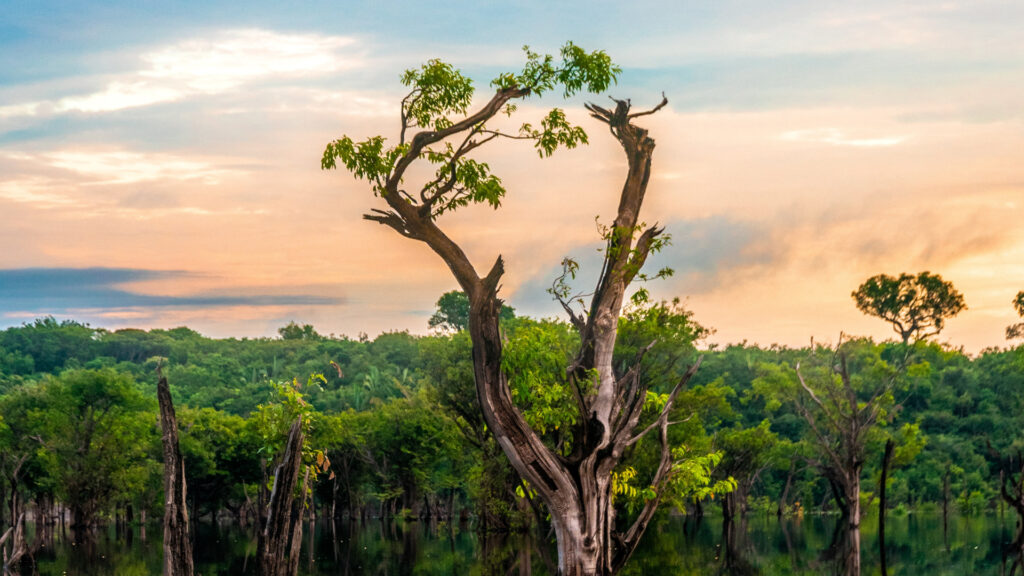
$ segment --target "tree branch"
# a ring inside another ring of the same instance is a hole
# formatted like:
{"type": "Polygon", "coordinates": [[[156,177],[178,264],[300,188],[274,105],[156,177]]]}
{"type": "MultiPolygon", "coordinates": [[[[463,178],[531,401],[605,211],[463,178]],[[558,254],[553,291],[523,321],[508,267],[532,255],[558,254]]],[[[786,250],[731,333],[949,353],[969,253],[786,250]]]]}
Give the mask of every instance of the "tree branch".
{"type": "Polygon", "coordinates": [[[652,109],[645,111],[630,114],[627,116],[629,119],[633,119],[639,117],[653,114],[657,112],[669,103],[663,91],[662,94],[662,101],[652,109]]]}
{"type": "Polygon", "coordinates": [[[642,431],[628,440],[624,446],[632,446],[650,431],[660,424],[667,426],[667,422],[668,416],[674,404],[675,400],[682,388],[691,377],[695,374],[703,360],[702,355],[687,371],[674,387],[670,394],[668,399],[657,419],[642,431]]]}

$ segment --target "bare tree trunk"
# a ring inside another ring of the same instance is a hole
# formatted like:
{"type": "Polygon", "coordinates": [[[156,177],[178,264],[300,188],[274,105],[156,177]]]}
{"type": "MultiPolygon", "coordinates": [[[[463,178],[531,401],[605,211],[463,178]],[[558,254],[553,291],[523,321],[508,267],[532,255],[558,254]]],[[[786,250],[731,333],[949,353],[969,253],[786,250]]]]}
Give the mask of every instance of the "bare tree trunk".
{"type": "Polygon", "coordinates": [[[861,560],[860,553],[861,541],[859,527],[850,527],[847,531],[846,538],[847,536],[845,560],[845,567],[844,576],[860,576],[861,572],[861,560]]]}
{"type": "Polygon", "coordinates": [[[166,377],[160,372],[157,388],[163,444],[165,505],[163,524],[163,550],[164,554],[163,571],[164,576],[192,576],[194,569],[187,502],[187,494],[184,464],[179,445],[176,416],[166,377]]]}
{"type": "Polygon", "coordinates": [[[695,365],[677,385],[657,422],[635,435],[646,390],[635,369],[619,377],[612,368],[612,356],[625,289],[643,263],[661,228],[647,228],[633,244],[633,235],[646,188],[654,144],[647,131],[630,124],[629,102],[618,101],[615,111],[587,105],[594,116],[608,124],[626,152],[629,169],[620,200],[619,211],[608,240],[607,260],[585,320],[565,306],[581,336],[581,350],[571,371],[577,387],[596,371],[598,378],[595,392],[576,396],[582,423],[575,432],[574,452],[567,458],[554,454],[529,427],[511,399],[501,361],[501,339],[497,322],[501,304],[495,293],[504,268],[500,258],[484,279],[460,275],[465,256],[453,243],[427,241],[450,265],[471,300],[470,330],[478,395],[486,422],[516,470],[534,488],[548,508],[557,541],[559,574],[566,576],[614,574],[636,547],[659,502],[653,499],[628,531],[616,534],[610,475],[627,448],[652,429],[662,429],[663,459],[651,485],[660,487],[668,478],[672,464],[667,439],[667,415],[680,388],[696,369],[695,365]]]}
{"type": "Polygon", "coordinates": [[[2,564],[0,564],[0,572],[6,576],[7,574],[15,575],[19,574],[18,565],[21,559],[29,550],[24,538],[24,527],[25,523],[24,512],[20,512],[15,518],[14,523],[0,538],[0,551],[2,551],[2,564]]]}
{"type": "Polygon", "coordinates": [[[861,481],[860,476],[860,469],[848,476],[845,488],[845,497],[847,505],[848,515],[847,521],[850,528],[859,530],[859,526],[861,517],[860,490],[861,481]]]}
{"type": "Polygon", "coordinates": [[[777,511],[777,517],[781,519],[784,515],[787,504],[788,498],[796,468],[796,461],[794,460],[791,464],[783,490],[781,494],[777,511]]]}
{"type": "Polygon", "coordinates": [[[894,445],[893,439],[888,439],[885,445],[879,487],[880,506],[879,513],[879,519],[878,538],[880,550],[881,570],[883,576],[887,576],[887,565],[885,535],[885,523],[887,507],[886,496],[886,486],[890,464],[893,455],[894,445]]]}
{"type": "Polygon", "coordinates": [[[297,575],[299,550],[302,534],[302,518],[308,472],[300,488],[298,481],[300,470],[302,466],[302,453],[303,435],[300,416],[291,427],[282,461],[276,468],[274,482],[267,511],[265,524],[261,529],[261,536],[258,547],[258,576],[293,576],[297,575]],[[296,498],[295,493],[297,489],[302,489],[302,498],[296,498]]]}
{"type": "Polygon", "coordinates": [[[1019,555],[1024,555],[1024,454],[1018,451],[1016,458],[1012,456],[1002,461],[1000,494],[1003,500],[1017,512],[1017,534],[1011,548],[1019,555]]]}

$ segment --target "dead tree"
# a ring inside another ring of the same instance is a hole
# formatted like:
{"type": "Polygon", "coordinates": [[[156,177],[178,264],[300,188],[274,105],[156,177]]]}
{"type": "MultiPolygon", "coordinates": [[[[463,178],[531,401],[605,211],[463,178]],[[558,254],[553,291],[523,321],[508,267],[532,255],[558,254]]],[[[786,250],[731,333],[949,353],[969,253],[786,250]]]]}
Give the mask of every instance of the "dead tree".
{"type": "Polygon", "coordinates": [[[309,477],[308,466],[300,486],[299,477],[302,467],[302,451],[304,436],[302,429],[301,415],[291,426],[282,460],[275,470],[274,481],[267,508],[265,524],[261,528],[258,544],[258,576],[296,576],[298,572],[299,556],[302,537],[302,520],[309,477]]]}
{"type": "Polygon", "coordinates": [[[22,557],[28,552],[28,548],[24,535],[24,530],[25,520],[23,512],[18,515],[13,524],[0,538],[0,550],[2,550],[2,563],[0,567],[4,576],[17,576],[19,572],[18,566],[22,557]]]}
{"type": "Polygon", "coordinates": [[[883,576],[887,576],[887,552],[885,538],[885,527],[887,508],[886,492],[889,468],[892,460],[895,445],[892,439],[888,439],[885,445],[884,450],[879,487],[879,516],[878,539],[880,551],[881,565],[881,569],[883,576]]]}
{"type": "Polygon", "coordinates": [[[808,424],[818,456],[807,459],[828,481],[837,506],[852,530],[859,529],[861,514],[860,500],[861,476],[866,456],[865,452],[868,434],[878,423],[880,418],[891,406],[891,394],[902,372],[902,367],[897,367],[871,383],[856,384],[850,370],[847,349],[853,342],[839,343],[832,354],[828,365],[812,382],[806,379],[799,363],[794,368],[799,386],[794,407],[808,424]]]}
{"type": "Polygon", "coordinates": [[[1000,493],[1003,500],[1017,512],[1017,533],[1012,547],[1017,554],[1024,554],[1024,455],[1019,450],[1016,455],[1001,459],[1001,482],[1000,493]]]}
{"type": "Polygon", "coordinates": [[[184,464],[179,445],[176,415],[167,380],[158,365],[157,369],[159,376],[157,388],[163,447],[165,504],[163,524],[163,549],[164,555],[163,572],[164,576],[192,576],[194,569],[187,499],[187,490],[184,464]]]}

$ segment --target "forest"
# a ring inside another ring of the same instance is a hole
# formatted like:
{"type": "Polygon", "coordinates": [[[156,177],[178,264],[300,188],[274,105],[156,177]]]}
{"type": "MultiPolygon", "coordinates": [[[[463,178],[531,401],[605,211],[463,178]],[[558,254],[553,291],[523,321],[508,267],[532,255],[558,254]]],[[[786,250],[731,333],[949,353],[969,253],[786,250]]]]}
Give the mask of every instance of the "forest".
{"type": "MultiPolygon", "coordinates": [[[[156,397],[158,365],[167,379],[177,408],[192,519],[228,518],[244,524],[256,520],[259,485],[268,483],[267,464],[280,456],[288,422],[301,412],[308,422],[307,461],[320,471],[310,487],[309,514],[314,517],[393,518],[472,522],[478,531],[527,531],[546,520],[543,505],[511,467],[482,422],[474,388],[465,296],[453,291],[440,297],[427,337],[392,331],[373,338],[321,335],[310,325],[287,324],[277,338],[209,339],[187,328],[112,331],[48,317],[0,332],[0,493],[4,502],[0,525],[9,526],[21,511],[30,509],[37,521],[72,522],[77,526],[145,521],[163,516],[161,438],[156,397]]],[[[620,320],[616,357],[631,358],[650,341],[658,342],[643,358],[643,372],[651,381],[654,404],[700,355],[702,362],[676,403],[670,441],[700,462],[666,500],[678,514],[726,516],[840,514],[843,494],[829,474],[816,419],[805,418],[808,405],[798,388],[798,369],[811,380],[835,355],[835,346],[817,344],[803,348],[736,344],[720,347],[702,343],[710,331],[676,301],[632,304],[620,320]]],[[[1002,506],[1010,459],[1024,445],[1024,346],[988,349],[975,356],[924,339],[910,343],[849,338],[841,345],[853,371],[862,408],[877,381],[892,381],[879,396],[880,414],[865,433],[859,507],[876,510],[886,441],[895,445],[884,505],[895,513],[942,512],[969,515],[991,514],[1002,506]]],[[[531,424],[554,444],[569,442],[557,432],[573,417],[570,393],[559,374],[579,338],[568,323],[522,317],[506,306],[502,311],[513,398],[531,424]]],[[[653,448],[639,442],[628,464],[616,471],[616,505],[626,517],[651,496],[645,484],[656,462],[653,448]]]]}

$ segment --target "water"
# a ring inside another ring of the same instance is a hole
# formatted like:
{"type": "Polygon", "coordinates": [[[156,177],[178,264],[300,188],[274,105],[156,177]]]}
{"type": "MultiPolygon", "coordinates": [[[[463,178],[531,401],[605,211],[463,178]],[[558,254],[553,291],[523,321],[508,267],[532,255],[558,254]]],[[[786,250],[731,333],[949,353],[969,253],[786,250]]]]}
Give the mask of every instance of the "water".
{"type": "MultiPolygon", "coordinates": [[[[502,575],[542,576],[551,574],[552,547],[527,537],[480,539],[469,526],[430,525],[425,523],[319,522],[307,526],[299,573],[308,576],[343,575],[420,576],[502,575]]],[[[751,518],[744,531],[738,525],[730,538],[718,518],[693,519],[673,518],[652,525],[625,572],[629,575],[790,575],[843,573],[843,538],[834,541],[835,520],[826,516],[780,522],[773,518],[751,518]]],[[[888,575],[1010,575],[1014,559],[1003,552],[1013,536],[1013,517],[1001,521],[997,516],[951,517],[945,531],[940,515],[891,516],[887,524],[888,575]]],[[[42,576],[141,576],[161,573],[162,545],[159,525],[127,530],[101,529],[86,541],[75,543],[70,535],[57,531],[34,554],[34,572],[42,576]]],[[[252,531],[228,524],[198,523],[194,528],[196,573],[202,575],[254,575],[256,546],[252,531]]],[[[882,575],[874,518],[864,519],[861,536],[861,575],[882,575]]],[[[34,574],[31,563],[24,565],[22,575],[34,574]]]]}

